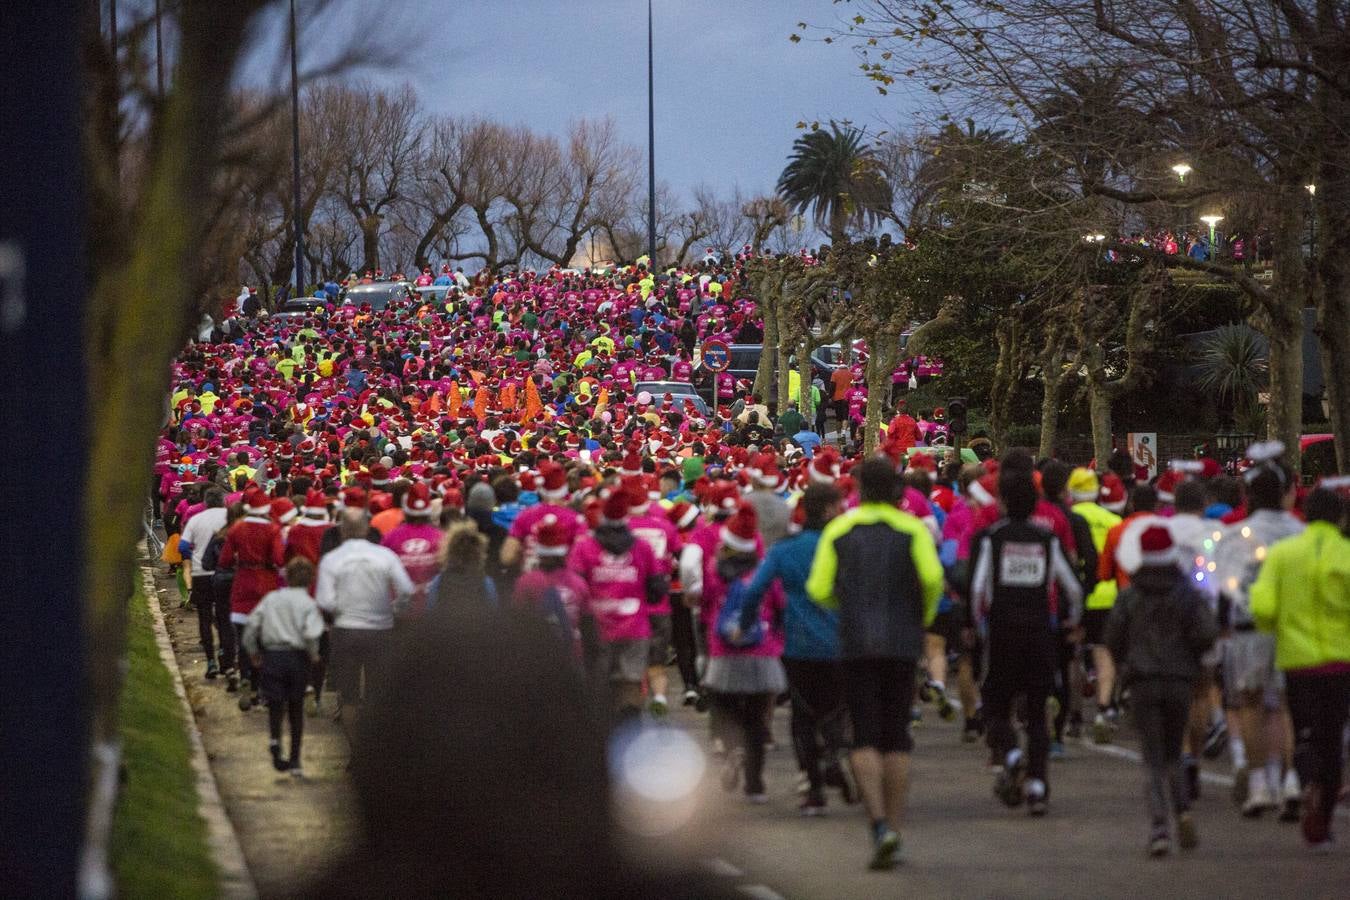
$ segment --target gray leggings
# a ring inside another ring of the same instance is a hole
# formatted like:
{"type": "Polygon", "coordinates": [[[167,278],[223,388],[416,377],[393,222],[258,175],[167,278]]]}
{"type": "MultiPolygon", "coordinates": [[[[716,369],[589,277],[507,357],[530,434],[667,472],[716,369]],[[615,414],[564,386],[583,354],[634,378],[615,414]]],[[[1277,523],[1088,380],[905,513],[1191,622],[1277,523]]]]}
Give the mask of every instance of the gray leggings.
{"type": "Polygon", "coordinates": [[[1144,760],[1148,773],[1146,785],[1151,820],[1155,824],[1166,823],[1169,812],[1179,814],[1189,810],[1189,797],[1181,764],[1182,741],[1187,726],[1193,686],[1184,679],[1138,679],[1130,685],[1131,709],[1134,721],[1140,736],[1144,760]]]}

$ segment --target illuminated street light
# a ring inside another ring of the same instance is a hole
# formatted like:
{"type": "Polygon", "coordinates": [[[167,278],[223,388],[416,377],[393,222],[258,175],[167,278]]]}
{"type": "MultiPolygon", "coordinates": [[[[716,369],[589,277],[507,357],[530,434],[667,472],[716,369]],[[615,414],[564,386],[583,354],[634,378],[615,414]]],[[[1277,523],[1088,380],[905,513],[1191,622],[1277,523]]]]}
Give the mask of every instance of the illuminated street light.
{"type": "Polygon", "coordinates": [[[1315,196],[1316,192],[1316,185],[1312,183],[1305,185],[1305,187],[1309,194],[1315,196]]]}
{"type": "Polygon", "coordinates": [[[1100,233],[1095,233],[1091,234],[1087,234],[1082,237],[1085,242],[1094,242],[1099,243],[1105,241],[1105,235],[1100,233]]]}
{"type": "Polygon", "coordinates": [[[1178,175],[1179,179],[1183,182],[1187,174],[1188,174],[1192,171],[1192,167],[1188,164],[1183,162],[1184,163],[1179,163],[1171,167],[1171,170],[1178,175]]]}
{"type": "Polygon", "coordinates": [[[1215,227],[1217,223],[1223,220],[1224,216],[1215,214],[1200,216],[1200,220],[1208,225],[1211,251],[1215,243],[1215,227]]]}

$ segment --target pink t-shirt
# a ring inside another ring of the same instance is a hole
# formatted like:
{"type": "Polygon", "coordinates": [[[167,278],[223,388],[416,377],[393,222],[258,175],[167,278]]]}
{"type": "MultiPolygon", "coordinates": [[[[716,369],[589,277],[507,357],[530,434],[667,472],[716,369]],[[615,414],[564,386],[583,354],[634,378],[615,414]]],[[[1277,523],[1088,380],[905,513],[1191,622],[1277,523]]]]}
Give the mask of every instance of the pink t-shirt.
{"type": "Polygon", "coordinates": [[[541,609],[550,589],[556,590],[569,618],[567,625],[571,633],[574,653],[579,657],[581,648],[579,625],[581,614],[590,598],[586,582],[574,572],[565,567],[547,572],[539,570],[524,573],[516,581],[512,597],[513,604],[541,609]]]}
{"type": "Polygon", "coordinates": [[[607,642],[623,640],[641,640],[650,637],[649,605],[646,601],[646,585],[649,578],[658,572],[656,561],[649,546],[641,540],[636,540],[627,552],[617,555],[605,551],[593,535],[587,535],[576,543],[569,558],[569,567],[587,583],[589,598],[589,608],[596,620],[601,639],[607,642]]]}
{"type": "Polygon", "coordinates": [[[409,609],[412,615],[420,615],[426,608],[426,586],[440,570],[437,558],[443,533],[438,526],[428,523],[415,523],[405,522],[390,530],[381,543],[398,556],[415,587],[409,609]]]}
{"type": "Polygon", "coordinates": [[[538,567],[537,544],[532,532],[536,525],[548,515],[553,514],[568,532],[569,547],[587,530],[584,518],[571,508],[544,502],[522,509],[514,520],[509,530],[509,536],[520,542],[524,548],[523,557],[523,571],[530,571],[538,567]]]}
{"type": "MultiPolygon", "coordinates": [[[[664,516],[649,513],[630,516],[628,525],[638,539],[644,542],[651,548],[660,574],[670,575],[673,570],[673,560],[682,550],[682,542],[677,528],[664,516]]],[[[668,593],[659,603],[651,604],[648,612],[652,615],[669,615],[671,611],[668,593]]]]}

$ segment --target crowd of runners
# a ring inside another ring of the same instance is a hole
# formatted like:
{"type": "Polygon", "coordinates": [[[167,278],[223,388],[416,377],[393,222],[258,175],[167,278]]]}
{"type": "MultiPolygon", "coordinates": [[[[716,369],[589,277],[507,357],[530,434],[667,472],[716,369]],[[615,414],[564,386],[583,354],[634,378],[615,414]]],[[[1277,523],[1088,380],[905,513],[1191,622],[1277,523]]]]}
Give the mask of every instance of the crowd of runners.
{"type": "Polygon", "coordinates": [[[1151,480],[1122,454],[1096,465],[923,447],[938,431],[896,391],[879,452],[865,459],[846,426],[867,395],[858,367],[806,388],[815,417],[788,401],[780,409],[728,379],[719,406],[706,412],[692,395],[637,390],[638,382],[707,382],[699,350],[711,338],[731,343],[759,331],[755,303],[738,261],[710,259],[688,270],[541,271],[467,277],[446,267],[418,280],[448,286],[443,298],[396,300],[384,308],[342,303],[343,285],[329,285],[326,307],[274,320],[248,302],[183,350],[174,365],[170,420],[158,444],[156,504],[199,621],[207,679],[236,694],[242,712],[266,704],[274,767],[301,777],[305,715],[334,714],[350,729],[398,633],[429,619],[512,605],[538,611],[617,720],[666,716],[675,702],[707,711],[726,789],[765,801],[764,761],[774,706],[789,702],[803,816],[824,813],[830,789],[867,810],[872,868],[891,868],[898,858],[914,718],[960,716],[963,738],[990,751],[951,765],[990,765],[996,797],[1037,817],[1049,811],[1051,764],[1072,737],[1110,743],[1128,716],[1147,761],[1149,853],[1194,848],[1199,836],[1189,805],[1200,789],[1197,758],[1230,758],[1241,815],[1298,821],[1309,846],[1330,847],[1350,708],[1350,552],[1343,481],[1305,490],[1280,460],[1283,447],[1258,444],[1237,478],[1207,460],[1180,461],[1151,480]]]}

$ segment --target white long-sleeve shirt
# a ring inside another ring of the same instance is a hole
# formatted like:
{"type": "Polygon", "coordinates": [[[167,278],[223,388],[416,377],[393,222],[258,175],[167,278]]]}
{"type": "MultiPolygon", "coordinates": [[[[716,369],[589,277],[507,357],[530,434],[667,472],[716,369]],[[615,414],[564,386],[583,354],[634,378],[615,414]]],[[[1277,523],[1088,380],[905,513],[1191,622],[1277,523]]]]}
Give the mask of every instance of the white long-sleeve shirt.
{"type": "Polygon", "coordinates": [[[414,590],[414,586],[397,555],[391,550],[362,538],[347,540],[320,560],[315,598],[319,608],[334,615],[334,628],[385,630],[394,628],[394,606],[407,599],[414,590]]]}
{"type": "Polygon", "coordinates": [[[303,649],[315,658],[318,654],[318,645],[324,629],[323,619],[313,599],[304,588],[284,588],[267,593],[248,617],[242,639],[243,648],[252,655],[266,650],[303,649]]]}

